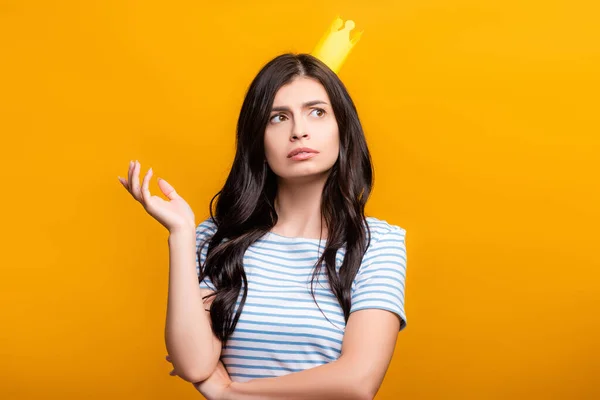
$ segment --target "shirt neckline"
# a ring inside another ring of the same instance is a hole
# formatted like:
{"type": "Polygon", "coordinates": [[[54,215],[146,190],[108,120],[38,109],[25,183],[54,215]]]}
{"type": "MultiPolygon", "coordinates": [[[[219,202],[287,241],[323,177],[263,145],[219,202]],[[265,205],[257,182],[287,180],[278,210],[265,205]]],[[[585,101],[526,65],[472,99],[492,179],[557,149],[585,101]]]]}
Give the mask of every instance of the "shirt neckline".
{"type": "Polygon", "coordinates": [[[316,239],[316,238],[297,237],[293,237],[285,236],[275,233],[271,231],[268,231],[267,234],[268,236],[282,240],[295,242],[304,241],[308,241],[314,243],[318,243],[322,242],[323,243],[327,241],[327,238],[316,239]]]}

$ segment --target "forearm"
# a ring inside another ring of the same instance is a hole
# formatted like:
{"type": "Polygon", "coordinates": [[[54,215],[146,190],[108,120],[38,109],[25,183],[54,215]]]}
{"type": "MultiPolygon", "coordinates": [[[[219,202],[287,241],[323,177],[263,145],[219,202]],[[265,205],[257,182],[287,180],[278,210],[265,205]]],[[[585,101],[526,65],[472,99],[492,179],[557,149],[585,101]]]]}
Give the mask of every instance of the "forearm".
{"type": "Polygon", "coordinates": [[[211,373],[215,366],[218,357],[213,357],[215,351],[211,326],[209,316],[204,307],[196,270],[196,256],[195,229],[172,232],[168,238],[169,248],[169,276],[168,299],[165,332],[166,348],[180,377],[191,382],[200,380],[211,373]]]}
{"type": "Polygon", "coordinates": [[[357,370],[354,365],[348,361],[341,358],[330,363],[298,372],[274,378],[262,378],[240,383],[234,381],[230,386],[226,400],[302,400],[306,399],[315,400],[320,399],[333,400],[340,399],[350,400],[354,399],[359,400],[372,399],[374,395],[370,393],[369,388],[365,381],[365,376],[357,370]]]}

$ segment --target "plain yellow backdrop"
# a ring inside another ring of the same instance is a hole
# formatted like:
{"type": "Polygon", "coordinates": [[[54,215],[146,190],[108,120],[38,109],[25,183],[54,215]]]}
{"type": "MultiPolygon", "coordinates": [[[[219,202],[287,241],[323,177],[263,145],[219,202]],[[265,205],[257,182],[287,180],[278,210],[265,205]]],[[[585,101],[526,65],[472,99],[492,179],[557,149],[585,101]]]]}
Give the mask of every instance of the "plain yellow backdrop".
{"type": "Polygon", "coordinates": [[[131,159],[141,161],[143,172],[153,166],[152,193],[157,193],[156,177],[166,178],[192,206],[199,221],[208,215],[208,201],[221,188],[233,157],[236,120],[246,88],[263,64],[283,51],[310,52],[335,16],[353,19],[365,33],[339,73],[358,107],[374,162],[376,183],[367,213],[407,229],[408,269],[406,292],[407,329],[403,331],[377,399],[600,399],[600,322],[599,190],[600,154],[600,31],[598,2],[577,0],[537,1],[430,0],[417,2],[367,1],[298,2],[108,1],[34,1],[0,0],[0,106],[2,218],[0,399],[189,399],[201,397],[190,384],[169,375],[170,365],[165,361],[164,328],[168,265],[167,231],[143,211],[118,182],[131,159]]]}

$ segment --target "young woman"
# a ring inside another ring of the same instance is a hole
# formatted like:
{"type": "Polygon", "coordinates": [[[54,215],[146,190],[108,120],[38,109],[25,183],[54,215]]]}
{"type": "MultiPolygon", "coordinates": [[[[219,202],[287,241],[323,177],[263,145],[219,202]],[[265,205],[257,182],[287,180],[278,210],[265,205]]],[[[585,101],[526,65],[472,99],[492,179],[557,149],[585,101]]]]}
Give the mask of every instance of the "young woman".
{"type": "Polygon", "coordinates": [[[406,262],[405,229],[374,217],[365,217],[364,208],[373,186],[372,166],[363,130],[354,104],[339,77],[322,62],[308,54],[282,54],[265,65],[251,83],[243,103],[237,126],[237,151],[225,185],[209,203],[210,216],[197,225],[193,211],[170,184],[159,178],[158,185],[169,201],[149,194],[148,184],[153,172],[149,170],[139,185],[140,163],[130,163],[128,180],[119,179],[148,212],[169,230],[170,268],[165,337],[169,360],[174,366],[172,373],[190,382],[208,399],[373,399],[382,381],[393,353],[398,331],[405,327],[404,296],[406,262]],[[213,216],[213,201],[218,198],[213,216]]]}

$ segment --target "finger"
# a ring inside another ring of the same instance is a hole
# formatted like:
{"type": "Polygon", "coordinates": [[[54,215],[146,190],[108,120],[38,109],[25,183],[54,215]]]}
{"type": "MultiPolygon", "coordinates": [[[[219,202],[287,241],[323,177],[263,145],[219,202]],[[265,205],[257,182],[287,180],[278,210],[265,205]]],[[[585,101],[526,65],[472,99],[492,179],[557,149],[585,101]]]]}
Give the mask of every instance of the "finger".
{"type": "Polygon", "coordinates": [[[175,370],[172,370],[169,374],[172,376],[176,376],[177,374],[176,375],[175,370]]]}
{"type": "Polygon", "coordinates": [[[145,204],[149,202],[151,195],[149,189],[149,182],[151,178],[152,174],[152,168],[150,168],[145,175],[143,180],[141,192],[142,198],[145,204]]]}
{"type": "Polygon", "coordinates": [[[131,186],[133,170],[134,163],[131,159],[130,162],[128,172],[128,187],[129,191],[133,196],[133,194],[131,190],[132,189],[131,186]]]}
{"type": "Polygon", "coordinates": [[[131,193],[127,180],[125,178],[119,177],[119,180],[126,190],[131,194],[131,193]]]}
{"type": "Polygon", "coordinates": [[[141,167],[141,165],[136,159],[134,166],[132,176],[132,180],[131,184],[132,192],[134,196],[138,201],[142,202],[140,191],[139,172],[141,167]]]}
{"type": "Polygon", "coordinates": [[[158,182],[159,187],[166,197],[172,200],[180,198],[179,194],[176,191],[167,181],[159,177],[158,182]]]}
{"type": "Polygon", "coordinates": [[[167,361],[171,362],[171,358],[170,355],[168,355],[165,357],[167,361]]]}

